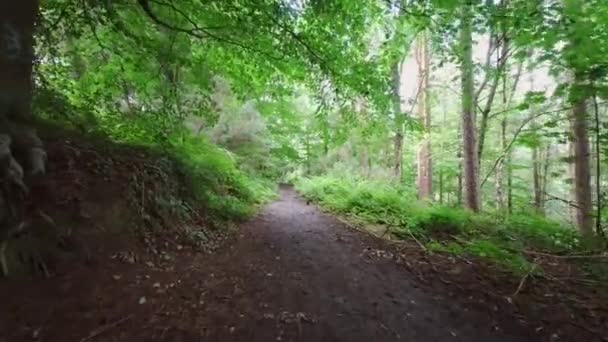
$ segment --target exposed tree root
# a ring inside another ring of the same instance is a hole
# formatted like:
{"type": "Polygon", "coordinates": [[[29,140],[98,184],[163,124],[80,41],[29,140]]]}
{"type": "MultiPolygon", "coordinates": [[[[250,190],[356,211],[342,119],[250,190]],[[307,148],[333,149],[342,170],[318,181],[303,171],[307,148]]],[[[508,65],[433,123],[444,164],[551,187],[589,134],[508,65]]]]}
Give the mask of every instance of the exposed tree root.
{"type": "MultiPolygon", "coordinates": [[[[10,239],[24,230],[26,226],[25,202],[28,192],[28,188],[26,184],[26,179],[32,180],[45,174],[46,153],[42,147],[42,142],[31,128],[13,129],[15,125],[7,124],[9,131],[15,131],[14,134],[0,134],[0,264],[3,277],[9,276],[9,267],[6,255],[6,251],[10,239]]],[[[37,262],[47,276],[48,271],[44,262],[37,262]]],[[[5,125],[7,120],[2,120],[5,125]]]]}

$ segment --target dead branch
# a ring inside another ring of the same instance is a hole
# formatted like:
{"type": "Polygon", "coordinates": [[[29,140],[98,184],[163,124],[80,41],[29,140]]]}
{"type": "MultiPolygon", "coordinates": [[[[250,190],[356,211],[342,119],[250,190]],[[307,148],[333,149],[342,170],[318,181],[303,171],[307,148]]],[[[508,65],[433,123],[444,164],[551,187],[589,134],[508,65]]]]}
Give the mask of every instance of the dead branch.
{"type": "Polygon", "coordinates": [[[86,337],[80,340],[80,342],[86,342],[91,340],[107,331],[124,323],[129,320],[133,317],[133,314],[132,314],[118,320],[114,322],[98,328],[94,330],[86,337]]]}
{"type": "Polygon", "coordinates": [[[512,298],[516,297],[523,287],[525,283],[526,280],[530,275],[536,268],[536,264],[534,264],[526,274],[520,281],[517,290],[511,295],[511,299],[512,298]]]}
{"type": "Polygon", "coordinates": [[[410,229],[407,229],[408,234],[412,237],[412,238],[425,252],[429,250],[414,236],[410,229]]]}
{"type": "Polygon", "coordinates": [[[585,255],[558,255],[540,252],[525,250],[523,250],[523,253],[532,255],[536,255],[541,256],[557,259],[601,259],[608,258],[608,254],[585,255]]]}
{"type": "Polygon", "coordinates": [[[528,124],[536,118],[550,113],[552,112],[543,112],[531,115],[522,122],[516,131],[513,137],[506,147],[502,152],[499,158],[495,162],[480,184],[481,189],[495,170],[498,165],[506,156],[514,144],[521,133],[528,124]]]}

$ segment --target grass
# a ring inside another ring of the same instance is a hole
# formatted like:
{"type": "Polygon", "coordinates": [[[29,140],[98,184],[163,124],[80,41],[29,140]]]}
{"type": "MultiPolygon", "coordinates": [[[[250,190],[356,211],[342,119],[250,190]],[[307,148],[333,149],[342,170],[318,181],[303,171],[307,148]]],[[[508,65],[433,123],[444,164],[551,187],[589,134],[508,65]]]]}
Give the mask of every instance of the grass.
{"type": "Polygon", "coordinates": [[[238,167],[235,157],[229,152],[199,137],[197,138],[182,139],[177,143],[171,143],[169,153],[176,157],[197,199],[206,204],[212,215],[226,220],[246,218],[253,214],[258,206],[271,200],[276,197],[276,185],[270,180],[243,172],[238,167]]]}
{"type": "Polygon", "coordinates": [[[320,176],[321,177],[299,179],[295,186],[302,195],[337,213],[353,215],[370,224],[391,224],[393,236],[402,239],[410,239],[412,234],[428,247],[430,251],[446,252],[461,255],[471,255],[485,259],[507,270],[517,274],[524,274],[530,270],[532,266],[525,256],[527,250],[538,250],[550,253],[572,252],[582,248],[578,233],[573,229],[562,224],[537,215],[512,215],[506,218],[501,218],[487,214],[475,214],[463,209],[425,203],[416,200],[415,195],[405,188],[381,182],[342,177],[320,176]]]}

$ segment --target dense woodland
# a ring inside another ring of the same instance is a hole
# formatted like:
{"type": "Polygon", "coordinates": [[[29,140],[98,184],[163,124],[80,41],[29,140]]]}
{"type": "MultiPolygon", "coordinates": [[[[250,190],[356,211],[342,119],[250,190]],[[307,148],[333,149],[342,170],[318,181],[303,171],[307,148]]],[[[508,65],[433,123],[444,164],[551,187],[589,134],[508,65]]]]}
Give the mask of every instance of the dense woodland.
{"type": "Polygon", "coordinates": [[[334,333],[349,341],[428,340],[486,340],[515,330],[543,340],[606,340],[608,256],[608,0],[22,0],[0,2],[0,264],[4,278],[0,283],[0,340],[105,341],[169,340],[177,327],[198,337],[217,336],[219,341],[328,340],[334,333]]]}
{"type": "Polygon", "coordinates": [[[512,260],[516,269],[527,270],[517,251],[531,247],[559,254],[603,247],[608,214],[606,155],[608,115],[608,3],[601,0],[553,0],[305,1],[246,0],[197,2],[164,0],[112,1],[43,0],[2,5],[2,129],[0,154],[3,175],[2,230],[10,232],[22,222],[19,208],[30,177],[44,173],[44,144],[32,129],[43,122],[91,134],[100,134],[118,142],[155,147],[183,161],[200,199],[221,216],[245,217],[254,211],[255,205],[272,199],[276,182],[294,182],[304,195],[337,212],[354,215],[368,223],[387,225],[391,234],[401,238],[417,237],[433,248],[512,260]],[[430,231],[443,230],[460,237],[448,244],[435,240],[430,231]]]}

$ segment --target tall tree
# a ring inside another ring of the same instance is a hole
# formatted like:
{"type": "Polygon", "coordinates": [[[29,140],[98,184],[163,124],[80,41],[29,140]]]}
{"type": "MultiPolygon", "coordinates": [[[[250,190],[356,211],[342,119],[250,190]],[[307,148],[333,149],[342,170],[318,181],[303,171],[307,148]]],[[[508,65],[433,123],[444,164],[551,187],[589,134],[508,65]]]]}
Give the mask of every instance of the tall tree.
{"type": "Polygon", "coordinates": [[[533,177],[534,195],[534,206],[537,213],[543,215],[545,214],[545,207],[547,187],[547,181],[550,159],[551,150],[550,145],[544,147],[539,144],[535,144],[532,148],[533,177]]]}
{"type": "Polygon", "coordinates": [[[574,191],[576,215],[576,223],[579,230],[584,236],[589,236],[593,234],[592,199],[590,165],[590,151],[588,131],[588,122],[587,103],[588,97],[581,84],[580,76],[575,76],[574,82],[578,89],[574,91],[573,96],[571,100],[573,105],[572,116],[572,129],[574,169],[574,191]]]}
{"type": "MultiPolygon", "coordinates": [[[[506,134],[507,134],[508,122],[507,118],[503,117],[501,121],[500,130],[500,147],[503,154],[499,159],[496,170],[496,197],[497,209],[502,212],[506,212],[510,214],[512,209],[512,175],[510,163],[511,157],[511,150],[508,145],[506,134]],[[505,190],[505,173],[507,178],[507,186],[505,190]]],[[[518,67],[511,88],[507,88],[508,72],[508,65],[505,65],[505,72],[503,73],[502,92],[502,111],[509,110],[521,77],[524,62],[523,60],[518,63],[518,67]]]]}
{"type": "Polygon", "coordinates": [[[460,8],[461,22],[460,34],[461,70],[462,102],[462,127],[463,149],[465,204],[468,209],[477,212],[481,209],[479,193],[478,156],[476,138],[475,111],[474,86],[474,73],[472,52],[473,48],[473,41],[472,37],[473,25],[473,0],[462,0],[460,8]]]}
{"type": "Polygon", "coordinates": [[[32,76],[32,69],[34,58],[33,38],[34,26],[38,10],[38,2],[33,0],[14,2],[5,1],[0,4],[0,265],[5,276],[9,273],[5,252],[10,237],[24,228],[25,216],[25,197],[27,193],[27,180],[44,173],[46,154],[42,147],[42,143],[31,126],[33,117],[32,108],[33,83],[32,76]]]}
{"type": "Polygon", "coordinates": [[[393,177],[398,183],[401,179],[402,174],[403,152],[403,137],[404,115],[402,112],[401,103],[400,88],[401,66],[401,59],[393,65],[392,76],[393,106],[393,110],[395,117],[395,131],[393,139],[393,151],[394,155],[393,160],[393,177]]]}
{"type": "Polygon", "coordinates": [[[418,93],[420,94],[417,105],[418,116],[424,130],[424,135],[423,139],[420,143],[417,158],[418,171],[417,175],[418,195],[420,199],[427,199],[432,197],[432,171],[431,133],[431,111],[429,79],[430,73],[430,56],[428,46],[428,32],[425,30],[419,34],[416,45],[416,57],[418,66],[419,88],[418,93]]]}
{"type": "Polygon", "coordinates": [[[590,64],[586,59],[592,57],[590,42],[588,36],[593,28],[589,23],[582,20],[585,14],[591,9],[587,6],[581,6],[580,1],[572,0],[564,0],[564,22],[568,24],[569,28],[566,32],[568,43],[565,58],[571,74],[571,86],[568,100],[572,107],[571,120],[571,133],[573,146],[574,196],[577,226],[582,235],[587,236],[593,235],[592,197],[590,163],[590,144],[588,132],[588,120],[587,103],[590,98],[589,75],[590,64]],[[572,53],[574,50],[581,53],[572,53]]]}

